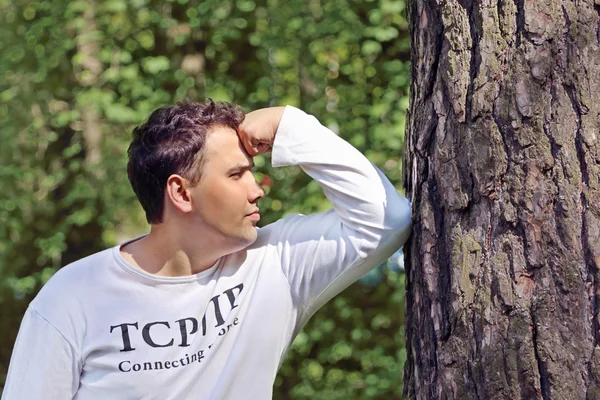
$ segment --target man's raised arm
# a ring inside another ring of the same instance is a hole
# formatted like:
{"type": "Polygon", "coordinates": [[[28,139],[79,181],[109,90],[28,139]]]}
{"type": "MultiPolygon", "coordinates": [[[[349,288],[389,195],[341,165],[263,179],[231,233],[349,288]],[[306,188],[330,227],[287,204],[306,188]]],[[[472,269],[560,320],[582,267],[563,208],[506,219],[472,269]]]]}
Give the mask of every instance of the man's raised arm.
{"type": "Polygon", "coordinates": [[[410,233],[411,216],[410,203],[403,196],[399,195],[388,179],[357,150],[324,126],[315,118],[293,107],[260,110],[249,114],[240,128],[240,136],[250,154],[255,155],[266,151],[272,142],[272,166],[298,165],[309,175],[318,182],[333,205],[333,210],[308,216],[296,215],[289,216],[275,223],[272,229],[270,243],[276,245],[281,257],[283,270],[295,293],[306,307],[309,314],[370,270],[383,262],[406,241],[410,233]]]}

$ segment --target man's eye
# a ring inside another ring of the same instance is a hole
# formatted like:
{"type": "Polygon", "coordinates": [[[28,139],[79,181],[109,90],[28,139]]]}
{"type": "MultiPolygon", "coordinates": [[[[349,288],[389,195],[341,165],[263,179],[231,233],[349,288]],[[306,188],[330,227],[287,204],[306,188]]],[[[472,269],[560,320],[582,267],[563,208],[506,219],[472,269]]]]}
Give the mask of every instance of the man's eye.
{"type": "Polygon", "coordinates": [[[230,175],[230,177],[235,178],[240,178],[242,174],[241,170],[240,172],[237,172],[230,175]]]}

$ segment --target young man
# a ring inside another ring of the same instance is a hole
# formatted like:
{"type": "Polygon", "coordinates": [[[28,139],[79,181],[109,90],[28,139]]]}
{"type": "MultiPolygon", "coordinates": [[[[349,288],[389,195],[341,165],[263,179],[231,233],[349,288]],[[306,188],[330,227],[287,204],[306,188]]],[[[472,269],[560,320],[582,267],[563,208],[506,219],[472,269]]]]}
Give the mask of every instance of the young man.
{"type": "Polygon", "coordinates": [[[129,178],[152,226],[149,234],[88,257],[61,269],[43,288],[31,304],[23,320],[12,357],[2,400],[105,399],[269,399],[278,369],[291,342],[306,322],[323,304],[388,257],[406,241],[410,228],[410,205],[363,155],[307,114],[291,106],[262,109],[245,116],[237,106],[209,101],[162,108],[154,112],[143,126],[136,128],[129,152],[129,178]],[[310,216],[292,215],[258,230],[258,201],[265,193],[252,176],[252,157],[272,149],[272,166],[298,165],[322,186],[334,209],[310,216]]]}

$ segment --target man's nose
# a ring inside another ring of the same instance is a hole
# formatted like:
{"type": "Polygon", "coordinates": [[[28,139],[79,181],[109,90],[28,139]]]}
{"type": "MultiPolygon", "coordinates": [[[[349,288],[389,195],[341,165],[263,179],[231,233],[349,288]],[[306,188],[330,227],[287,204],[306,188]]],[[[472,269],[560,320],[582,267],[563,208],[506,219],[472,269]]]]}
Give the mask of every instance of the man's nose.
{"type": "Polygon", "coordinates": [[[256,179],[254,179],[254,183],[251,188],[249,194],[249,198],[250,202],[255,202],[257,201],[266,195],[266,193],[264,189],[259,183],[256,179]]]}

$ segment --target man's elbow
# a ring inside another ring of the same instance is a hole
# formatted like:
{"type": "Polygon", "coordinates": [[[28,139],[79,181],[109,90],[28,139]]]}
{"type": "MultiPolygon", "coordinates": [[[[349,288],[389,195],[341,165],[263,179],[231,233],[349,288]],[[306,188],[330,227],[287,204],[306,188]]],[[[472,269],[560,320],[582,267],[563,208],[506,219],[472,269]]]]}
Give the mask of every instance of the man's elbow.
{"type": "Polygon", "coordinates": [[[390,236],[394,237],[394,241],[398,242],[400,246],[404,244],[410,235],[412,224],[412,214],[410,202],[405,198],[400,196],[392,202],[387,203],[384,215],[384,223],[386,234],[386,236],[390,236]]]}

